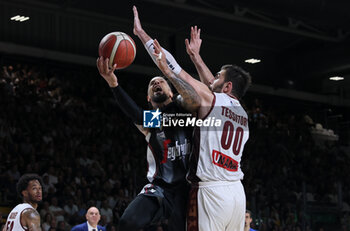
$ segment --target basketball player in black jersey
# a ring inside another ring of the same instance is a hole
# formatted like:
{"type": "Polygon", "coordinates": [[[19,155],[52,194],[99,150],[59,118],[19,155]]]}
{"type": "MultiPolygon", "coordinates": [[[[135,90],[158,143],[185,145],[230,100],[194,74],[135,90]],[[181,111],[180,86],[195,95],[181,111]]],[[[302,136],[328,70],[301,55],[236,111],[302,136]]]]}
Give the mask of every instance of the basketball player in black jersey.
{"type": "MultiPolygon", "coordinates": [[[[114,72],[116,65],[111,68],[108,67],[108,58],[99,57],[97,61],[97,66],[101,76],[105,79],[112,91],[115,99],[120,107],[127,116],[131,118],[140,131],[144,134],[148,143],[147,152],[148,170],[147,177],[150,183],[145,186],[141,192],[129,205],[122,216],[119,225],[120,230],[125,231],[139,230],[140,229],[156,223],[164,219],[168,219],[168,230],[175,231],[185,230],[186,218],[186,211],[188,192],[189,188],[186,179],[187,167],[192,141],[192,129],[188,127],[177,127],[145,128],[142,126],[143,120],[143,112],[119,85],[118,80],[114,72]]],[[[190,85],[178,78],[169,79],[179,93],[179,97],[174,97],[170,87],[164,78],[160,77],[155,77],[149,82],[147,99],[154,109],[159,108],[162,113],[176,113],[195,112],[200,104],[198,95],[190,85]]]]}

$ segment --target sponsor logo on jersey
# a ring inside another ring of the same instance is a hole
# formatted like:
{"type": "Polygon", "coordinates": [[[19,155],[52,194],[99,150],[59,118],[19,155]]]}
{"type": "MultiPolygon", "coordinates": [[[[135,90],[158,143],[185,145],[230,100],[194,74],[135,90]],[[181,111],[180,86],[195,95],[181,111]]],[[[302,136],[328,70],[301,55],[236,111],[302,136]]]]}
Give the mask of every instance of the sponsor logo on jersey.
{"type": "Polygon", "coordinates": [[[233,159],[230,157],[218,151],[214,150],[213,151],[212,153],[213,163],[216,165],[225,169],[229,171],[236,172],[238,169],[238,162],[233,159]]]}
{"type": "Polygon", "coordinates": [[[160,162],[162,163],[166,163],[168,159],[171,161],[173,161],[177,159],[181,159],[185,158],[185,156],[190,154],[191,148],[191,143],[186,139],[185,138],[185,142],[182,144],[179,143],[179,141],[175,141],[175,146],[168,145],[172,142],[170,141],[172,140],[168,139],[163,142],[164,148],[164,156],[162,161],[160,162]]]}

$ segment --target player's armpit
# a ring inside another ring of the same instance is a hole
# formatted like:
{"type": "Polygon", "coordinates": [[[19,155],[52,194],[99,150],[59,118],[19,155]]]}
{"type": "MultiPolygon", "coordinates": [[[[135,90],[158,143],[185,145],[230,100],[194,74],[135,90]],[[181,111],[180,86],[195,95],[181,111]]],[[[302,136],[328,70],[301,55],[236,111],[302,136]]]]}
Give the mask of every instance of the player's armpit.
{"type": "Polygon", "coordinates": [[[22,214],[21,218],[21,222],[22,226],[27,227],[29,231],[40,231],[42,230],[40,224],[40,215],[36,210],[32,209],[26,209],[22,214]]]}
{"type": "Polygon", "coordinates": [[[139,125],[135,124],[135,125],[141,133],[145,135],[146,137],[148,135],[149,131],[149,129],[147,128],[145,128],[141,125],[139,125]]]}
{"type": "MultiPolygon", "coordinates": [[[[184,99],[181,95],[177,95],[177,98],[176,96],[175,100],[177,103],[178,104],[189,112],[194,116],[198,115],[197,114],[197,112],[199,108],[199,102],[198,104],[194,102],[195,103],[190,104],[184,100],[184,99]]],[[[195,94],[197,94],[196,91],[195,94]]]]}
{"type": "Polygon", "coordinates": [[[201,99],[201,106],[204,107],[210,107],[212,103],[214,97],[212,92],[208,87],[208,86],[194,78],[184,70],[181,70],[181,71],[177,76],[181,79],[185,81],[189,84],[190,84],[200,97],[201,99]]]}

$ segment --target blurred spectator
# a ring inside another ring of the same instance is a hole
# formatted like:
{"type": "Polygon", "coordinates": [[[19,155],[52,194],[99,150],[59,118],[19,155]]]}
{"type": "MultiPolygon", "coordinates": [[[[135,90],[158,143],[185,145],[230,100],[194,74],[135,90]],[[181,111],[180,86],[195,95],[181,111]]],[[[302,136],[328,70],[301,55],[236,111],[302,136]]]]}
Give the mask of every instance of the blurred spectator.
{"type": "Polygon", "coordinates": [[[113,214],[112,210],[108,205],[108,204],[107,200],[103,200],[102,203],[101,212],[101,216],[106,216],[106,223],[110,223],[113,219],[113,214]]]}
{"type": "Polygon", "coordinates": [[[99,231],[105,231],[105,227],[103,227],[99,225],[98,224],[101,218],[99,211],[96,207],[90,207],[87,212],[86,215],[86,220],[88,221],[78,225],[77,225],[72,228],[72,231],[88,231],[92,230],[99,231]]]}
{"type": "Polygon", "coordinates": [[[110,223],[106,225],[106,231],[117,231],[117,226],[112,223],[110,223]]]}
{"type": "Polygon", "coordinates": [[[44,174],[43,177],[43,192],[47,194],[48,194],[50,190],[51,193],[55,193],[56,191],[56,189],[53,183],[51,183],[49,179],[49,175],[48,174],[44,174]]]}
{"type": "Polygon", "coordinates": [[[245,217],[245,222],[244,231],[258,231],[252,228],[251,227],[253,219],[252,216],[252,212],[250,210],[246,210],[245,217]]]}
{"type": "Polygon", "coordinates": [[[69,230],[67,226],[66,228],[66,224],[65,221],[62,221],[58,222],[56,230],[59,231],[65,231],[69,230]]]}
{"type": "Polygon", "coordinates": [[[52,222],[53,217],[51,213],[47,213],[43,216],[40,217],[44,217],[42,225],[42,230],[44,231],[48,231],[52,224],[51,222],[52,222]]]}
{"type": "Polygon", "coordinates": [[[14,181],[18,181],[18,180],[20,177],[20,172],[18,170],[18,166],[17,164],[13,164],[11,168],[11,170],[10,168],[7,172],[7,175],[10,179],[14,181]]]}
{"type": "Polygon", "coordinates": [[[56,219],[57,222],[64,221],[64,218],[65,212],[58,204],[57,197],[53,197],[51,200],[51,205],[49,206],[49,210],[53,215],[56,219]]]}
{"type": "Polygon", "coordinates": [[[78,211],[79,211],[77,206],[74,202],[72,198],[70,198],[69,197],[68,202],[64,207],[64,209],[66,216],[67,219],[65,220],[67,221],[71,224],[73,224],[75,217],[76,216],[78,215],[78,211]]]}

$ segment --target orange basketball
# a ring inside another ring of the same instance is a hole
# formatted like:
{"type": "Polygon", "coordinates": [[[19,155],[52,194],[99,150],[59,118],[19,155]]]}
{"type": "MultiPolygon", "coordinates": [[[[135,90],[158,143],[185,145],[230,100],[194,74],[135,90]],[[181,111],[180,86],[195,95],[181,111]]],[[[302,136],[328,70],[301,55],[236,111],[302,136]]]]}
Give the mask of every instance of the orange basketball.
{"type": "Polygon", "coordinates": [[[118,64],[117,65],[116,69],[122,69],[127,67],[134,61],[136,54],[136,46],[132,38],[128,35],[122,32],[112,32],[103,37],[99,45],[99,55],[105,58],[109,58],[109,65],[111,68],[114,64],[118,64]]]}

